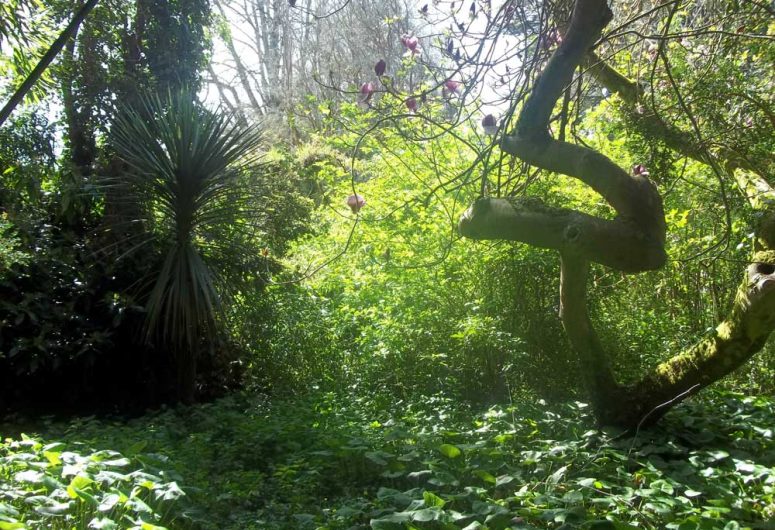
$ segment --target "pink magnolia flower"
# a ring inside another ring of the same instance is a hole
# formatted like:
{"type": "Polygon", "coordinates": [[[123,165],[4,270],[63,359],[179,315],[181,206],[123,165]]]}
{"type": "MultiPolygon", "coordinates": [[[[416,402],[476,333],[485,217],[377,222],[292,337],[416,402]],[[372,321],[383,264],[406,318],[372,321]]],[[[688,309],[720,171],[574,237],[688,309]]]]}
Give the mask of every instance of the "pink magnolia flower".
{"type": "Polygon", "coordinates": [[[359,194],[354,194],[347,197],[346,203],[351,210],[353,214],[357,214],[363,207],[366,203],[365,199],[359,194]]]}
{"type": "Polygon", "coordinates": [[[632,174],[635,176],[649,176],[649,173],[645,165],[640,164],[638,164],[633,166],[632,170],[632,174]]]}
{"type": "Polygon", "coordinates": [[[447,80],[444,84],[444,88],[451,93],[458,93],[461,83],[458,81],[450,79],[451,80],[447,80]]]}
{"type": "Polygon", "coordinates": [[[368,107],[369,102],[375,91],[374,84],[370,82],[366,82],[361,85],[360,89],[360,93],[358,99],[358,104],[363,107],[368,107]]]}
{"type": "Polygon", "coordinates": [[[495,117],[491,114],[487,114],[482,120],[482,126],[484,130],[485,134],[491,136],[496,134],[498,129],[495,117]]]}
{"type": "Polygon", "coordinates": [[[407,35],[403,35],[401,39],[402,44],[407,48],[408,52],[412,55],[418,54],[422,50],[419,46],[419,41],[417,37],[407,35]]]}

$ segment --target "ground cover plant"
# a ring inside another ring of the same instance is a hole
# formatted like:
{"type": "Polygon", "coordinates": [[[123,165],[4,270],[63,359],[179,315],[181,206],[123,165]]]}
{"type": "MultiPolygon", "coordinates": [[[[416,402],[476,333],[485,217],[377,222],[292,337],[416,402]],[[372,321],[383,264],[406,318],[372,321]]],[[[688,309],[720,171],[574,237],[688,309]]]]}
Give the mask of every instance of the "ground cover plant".
{"type": "Polygon", "coordinates": [[[775,445],[771,423],[774,401],[715,391],[678,408],[657,428],[632,435],[614,430],[597,430],[587,405],[577,402],[553,407],[538,401],[476,409],[440,396],[414,401],[326,393],[276,401],[254,396],[234,396],[209,404],[160,412],[127,422],[90,419],[43,425],[34,435],[5,441],[2,448],[1,528],[111,528],[358,529],[630,529],[767,529],[775,516],[775,445]],[[717,413],[706,415],[709,406],[717,413]]]}

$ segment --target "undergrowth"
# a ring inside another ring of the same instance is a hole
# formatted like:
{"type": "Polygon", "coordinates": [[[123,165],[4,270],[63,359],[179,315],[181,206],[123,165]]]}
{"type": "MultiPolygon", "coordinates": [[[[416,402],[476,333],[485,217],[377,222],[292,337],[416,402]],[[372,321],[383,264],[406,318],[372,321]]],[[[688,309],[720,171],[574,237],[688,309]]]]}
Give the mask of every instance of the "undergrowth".
{"type": "Polygon", "coordinates": [[[414,402],[324,394],[273,402],[259,396],[234,395],[211,404],[164,411],[126,422],[85,419],[64,424],[50,423],[20,440],[6,440],[0,451],[0,529],[35,528],[95,528],[350,529],[401,530],[410,529],[625,529],[632,528],[694,530],[775,529],[775,484],[774,401],[713,392],[671,411],[658,428],[631,435],[595,429],[586,406],[580,402],[551,408],[538,401],[477,410],[437,396],[414,402]]]}

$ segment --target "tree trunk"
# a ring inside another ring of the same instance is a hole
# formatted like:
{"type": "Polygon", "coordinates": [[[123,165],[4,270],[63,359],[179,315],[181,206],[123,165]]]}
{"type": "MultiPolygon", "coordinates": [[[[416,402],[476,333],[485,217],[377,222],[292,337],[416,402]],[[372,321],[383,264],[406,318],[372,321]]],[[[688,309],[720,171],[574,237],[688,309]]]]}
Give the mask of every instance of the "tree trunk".
{"type": "MultiPolygon", "coordinates": [[[[665,263],[665,221],[661,198],[654,184],[642,175],[631,175],[597,151],[553,139],[548,131],[552,110],[582,61],[596,61],[591,69],[605,86],[620,93],[624,102],[638,102],[639,88],[592,56],[591,48],[612,16],[604,0],[577,0],[567,33],[540,76],[522,110],[514,130],[502,140],[501,149],[537,167],[579,179],[599,193],[617,213],[616,219],[602,219],[569,209],[548,207],[536,198],[508,199],[481,198],[463,214],[458,228],[463,236],[475,239],[507,239],[558,250],[561,255],[561,320],[578,357],[593,410],[600,424],[634,428],[659,420],[673,405],[738,368],[763,347],[775,324],[775,193],[770,185],[739,157],[726,159],[723,165],[749,197],[752,207],[761,210],[755,253],[745,273],[732,310],[711,335],[684,352],[659,365],[639,381],[626,387],[618,384],[588,314],[586,300],[587,278],[590,260],[629,273],[659,268],[665,263]]],[[[703,162],[716,163],[702,146],[657,118],[641,118],[642,128],[664,139],[669,146],[703,162]]]]}
{"type": "Polygon", "coordinates": [[[621,390],[620,398],[611,403],[598,417],[602,423],[630,427],[656,422],[673,405],[734,371],[762,349],[775,326],[775,250],[755,254],[752,263],[747,269],[730,314],[716,328],[711,335],[701,340],[689,349],[659,365],[636,384],[621,390]]]}
{"type": "Polygon", "coordinates": [[[56,57],[89,13],[96,5],[99,0],[88,0],[74,15],[70,22],[59,36],[52,44],[33,70],[28,76],[22,84],[15,92],[7,103],[0,111],[0,125],[2,125],[11,114],[16,107],[23,99],[56,57]]]}
{"type": "MultiPolygon", "coordinates": [[[[92,166],[96,157],[96,143],[93,132],[95,128],[88,122],[92,114],[91,100],[79,96],[74,89],[76,79],[80,74],[79,69],[85,70],[93,65],[93,61],[87,67],[82,64],[76,65],[75,54],[78,37],[77,31],[66,45],[63,60],[67,73],[62,80],[62,103],[67,126],[67,138],[70,151],[70,158],[75,174],[79,176],[90,176],[92,172],[92,166]]],[[[93,44],[91,35],[84,35],[85,42],[80,46],[82,54],[90,49],[93,44]]],[[[79,63],[84,63],[89,61],[81,55],[79,63]]]]}
{"type": "Polygon", "coordinates": [[[189,349],[185,347],[176,352],[175,358],[177,374],[177,398],[180,403],[187,404],[193,404],[196,400],[196,387],[197,357],[195,349],[189,349]]]}

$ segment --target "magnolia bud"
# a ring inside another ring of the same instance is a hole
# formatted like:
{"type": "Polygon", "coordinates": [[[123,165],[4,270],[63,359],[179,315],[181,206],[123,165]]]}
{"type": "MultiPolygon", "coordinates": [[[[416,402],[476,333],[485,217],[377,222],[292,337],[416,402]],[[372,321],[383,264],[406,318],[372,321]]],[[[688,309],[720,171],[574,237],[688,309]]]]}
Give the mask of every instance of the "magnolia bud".
{"type": "Polygon", "coordinates": [[[488,114],[483,118],[481,123],[485,133],[486,134],[491,136],[497,133],[498,128],[495,117],[492,114],[488,114]]]}
{"type": "Polygon", "coordinates": [[[353,214],[357,214],[362,208],[366,203],[364,198],[358,194],[353,194],[348,197],[346,203],[350,208],[353,214]]]}
{"type": "Polygon", "coordinates": [[[380,77],[385,74],[386,68],[386,62],[384,59],[380,59],[376,64],[374,68],[375,72],[378,77],[380,77]]]}

